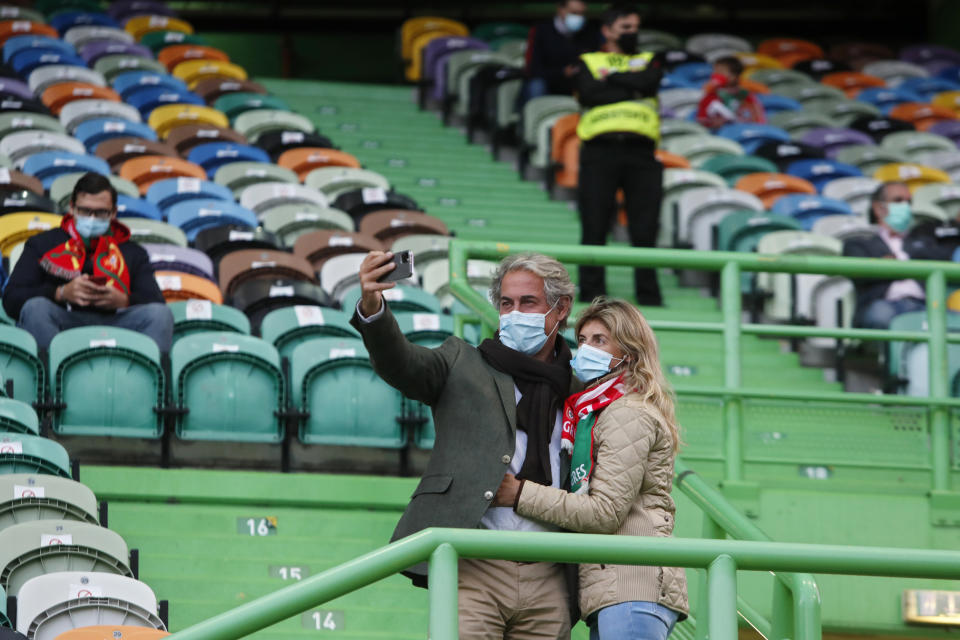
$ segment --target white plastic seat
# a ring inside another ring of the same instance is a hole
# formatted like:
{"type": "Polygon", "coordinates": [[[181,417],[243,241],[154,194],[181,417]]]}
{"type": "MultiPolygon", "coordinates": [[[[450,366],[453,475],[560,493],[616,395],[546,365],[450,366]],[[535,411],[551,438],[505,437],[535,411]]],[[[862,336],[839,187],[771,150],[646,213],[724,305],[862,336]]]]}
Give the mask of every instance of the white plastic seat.
{"type": "Polygon", "coordinates": [[[380,188],[386,190],[390,190],[390,184],[387,178],[376,172],[368,170],[349,167],[323,167],[310,171],[304,179],[304,186],[316,189],[325,195],[331,202],[342,193],[360,188],[380,188]]]}
{"type": "Polygon", "coordinates": [[[674,218],[673,213],[675,205],[684,194],[692,190],[708,187],[714,187],[721,188],[726,186],[724,179],[715,173],[693,169],[665,169],[663,177],[663,195],[661,207],[659,236],[657,240],[657,246],[668,247],[673,245],[673,230],[674,218]]]}
{"type": "Polygon", "coordinates": [[[31,129],[7,134],[0,142],[0,153],[9,157],[17,169],[22,169],[24,163],[29,156],[46,151],[64,151],[84,155],[88,152],[80,141],[73,137],[52,132],[31,129]]]}
{"type": "Polygon", "coordinates": [[[74,46],[75,49],[79,50],[87,43],[97,40],[107,40],[117,42],[134,44],[134,37],[129,33],[122,29],[112,27],[88,25],[78,25],[67,30],[63,35],[63,40],[68,43],[74,46]]]}
{"type": "Polygon", "coordinates": [[[821,217],[814,221],[811,231],[815,234],[837,238],[842,241],[852,238],[875,234],[877,230],[869,225],[866,218],[858,215],[849,215],[839,214],[837,215],[828,215],[821,217]]]}
{"type": "Polygon", "coordinates": [[[252,185],[243,190],[240,195],[240,203],[242,207],[259,213],[277,205],[297,203],[311,203],[327,209],[330,205],[327,198],[319,191],[309,187],[279,182],[266,182],[252,185]]]}
{"type": "MultiPolygon", "coordinates": [[[[765,306],[765,313],[768,318],[777,321],[790,321],[794,315],[794,300],[800,301],[805,293],[811,292],[819,285],[820,281],[832,277],[818,274],[806,274],[764,273],[757,273],[757,284],[759,289],[773,294],[765,306]],[[797,297],[795,298],[792,284],[795,279],[797,283],[797,297]]],[[[838,239],[819,235],[804,231],[776,231],[767,234],[760,239],[756,253],[772,255],[840,256],[842,252],[842,242],[838,239]]],[[[799,315],[799,306],[796,310],[799,315]]]]}
{"type": "MultiPolygon", "coordinates": [[[[451,309],[456,301],[449,289],[449,260],[441,259],[432,262],[420,271],[423,284],[423,289],[440,300],[441,306],[445,309],[451,309]]],[[[486,300],[489,295],[489,289],[498,263],[484,260],[468,260],[467,267],[467,279],[470,286],[482,294],[486,300]]]]}
{"type": "Polygon", "coordinates": [[[876,60],[865,65],[862,69],[862,73],[882,78],[890,87],[896,87],[905,80],[911,78],[922,78],[929,77],[929,72],[921,66],[900,60],[876,60]]]}
{"type": "Polygon", "coordinates": [[[931,184],[918,187],[912,194],[915,206],[925,209],[931,204],[944,210],[948,217],[956,217],[960,210],[960,185],[954,184],[931,184]]]}
{"type": "Polygon", "coordinates": [[[107,87],[107,82],[102,74],[89,68],[70,65],[49,65],[36,68],[28,77],[28,87],[38,96],[48,87],[64,82],[82,82],[103,87],[107,87]]]}
{"type": "Polygon", "coordinates": [[[763,212],[764,206],[760,199],[749,193],[735,189],[723,187],[706,187],[688,191],[681,196],[677,204],[677,240],[682,243],[688,243],[698,250],[707,251],[712,249],[712,228],[728,213],[745,210],[763,212]]]}
{"type": "Polygon", "coordinates": [[[698,89],[677,88],[662,91],[658,94],[660,113],[671,113],[675,119],[685,119],[698,107],[699,103],[703,96],[702,90],[698,89]]]}
{"type": "Polygon", "coordinates": [[[365,253],[349,253],[332,257],[324,262],[320,271],[320,287],[338,301],[348,289],[359,283],[359,267],[366,255],[365,253]]]}
{"type": "Polygon", "coordinates": [[[881,183],[873,178],[863,177],[847,177],[833,180],[827,183],[823,189],[822,196],[844,201],[849,205],[858,216],[868,217],[871,197],[881,183]]]}
{"type": "Polygon", "coordinates": [[[936,168],[945,172],[949,175],[952,182],[956,183],[960,183],[960,150],[942,150],[922,153],[916,155],[916,160],[919,164],[936,168]]]}
{"type": "Polygon", "coordinates": [[[63,107],[59,115],[61,124],[71,133],[80,123],[97,118],[113,117],[132,122],[142,122],[141,116],[138,110],[130,105],[122,103],[104,100],[74,100],[63,107]]]}

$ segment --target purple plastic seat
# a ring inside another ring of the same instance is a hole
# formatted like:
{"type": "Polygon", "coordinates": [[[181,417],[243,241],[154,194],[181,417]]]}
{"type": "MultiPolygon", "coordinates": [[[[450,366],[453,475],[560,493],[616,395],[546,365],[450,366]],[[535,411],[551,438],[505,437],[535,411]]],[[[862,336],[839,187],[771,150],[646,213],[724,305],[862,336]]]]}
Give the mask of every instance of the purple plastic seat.
{"type": "Polygon", "coordinates": [[[119,54],[149,58],[153,58],[152,52],[147,48],[142,45],[129,43],[123,43],[115,41],[101,40],[94,41],[82,47],[79,53],[82,59],[91,67],[100,58],[107,55],[119,54]]]}
{"type": "Polygon", "coordinates": [[[854,145],[875,145],[873,138],[865,133],[851,129],[843,128],[822,127],[809,130],[801,137],[801,142],[821,149],[828,158],[834,159],[837,152],[845,146],[854,145]]]}
{"type": "Polygon", "coordinates": [[[214,281],[214,269],[212,261],[209,256],[201,251],[169,244],[153,244],[147,243],[141,245],[148,253],[152,268],[156,271],[172,270],[185,272],[214,281]]]}
{"type": "Polygon", "coordinates": [[[960,120],[944,120],[933,124],[926,132],[937,134],[949,138],[956,144],[960,144],[960,120]]]}
{"type": "Polygon", "coordinates": [[[472,38],[452,37],[454,38],[441,38],[433,40],[427,46],[427,50],[438,40],[444,41],[434,51],[432,59],[428,61],[425,51],[423,69],[428,70],[428,79],[432,79],[433,83],[431,94],[435,100],[442,100],[446,93],[447,62],[450,55],[459,51],[470,50],[489,50],[489,45],[483,41],[472,38]],[[429,66],[426,65],[429,61],[429,66]]]}
{"type": "Polygon", "coordinates": [[[26,100],[33,100],[34,94],[25,83],[20,80],[12,78],[0,77],[0,94],[4,94],[13,95],[26,100]]]}
{"type": "Polygon", "coordinates": [[[908,46],[901,50],[900,55],[901,60],[926,67],[930,63],[939,63],[948,62],[947,66],[951,66],[960,65],[960,51],[944,46],[929,44],[919,44],[908,46]]]}

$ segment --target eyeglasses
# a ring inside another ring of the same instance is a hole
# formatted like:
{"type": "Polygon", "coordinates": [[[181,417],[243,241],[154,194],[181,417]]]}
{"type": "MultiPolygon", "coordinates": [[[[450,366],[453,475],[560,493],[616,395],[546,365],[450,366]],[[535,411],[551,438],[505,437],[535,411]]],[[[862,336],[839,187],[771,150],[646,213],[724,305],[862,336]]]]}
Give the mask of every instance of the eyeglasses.
{"type": "Polygon", "coordinates": [[[88,217],[105,218],[111,217],[113,213],[113,209],[94,209],[86,207],[75,206],[74,208],[79,215],[88,217]]]}

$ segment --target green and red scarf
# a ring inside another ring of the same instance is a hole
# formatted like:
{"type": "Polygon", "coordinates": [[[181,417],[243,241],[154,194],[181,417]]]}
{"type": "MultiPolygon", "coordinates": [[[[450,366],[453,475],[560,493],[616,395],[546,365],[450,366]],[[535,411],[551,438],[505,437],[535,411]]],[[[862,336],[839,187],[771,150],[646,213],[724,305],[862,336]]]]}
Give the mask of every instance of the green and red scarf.
{"type": "MultiPolygon", "coordinates": [[[[97,238],[93,253],[93,276],[107,277],[107,285],[118,288],[126,295],[130,296],[130,276],[119,246],[130,238],[130,230],[124,225],[114,219],[111,223],[110,233],[97,238]]],[[[62,217],[60,228],[70,236],[65,242],[53,248],[44,254],[40,261],[41,268],[56,277],[69,281],[81,275],[87,254],[87,245],[78,232],[72,215],[67,214],[62,217]]]]}
{"type": "Polygon", "coordinates": [[[561,448],[571,454],[570,491],[577,494],[586,494],[589,488],[589,480],[592,475],[595,463],[593,452],[597,419],[601,410],[624,395],[626,391],[622,375],[611,378],[568,398],[564,405],[561,448]]]}

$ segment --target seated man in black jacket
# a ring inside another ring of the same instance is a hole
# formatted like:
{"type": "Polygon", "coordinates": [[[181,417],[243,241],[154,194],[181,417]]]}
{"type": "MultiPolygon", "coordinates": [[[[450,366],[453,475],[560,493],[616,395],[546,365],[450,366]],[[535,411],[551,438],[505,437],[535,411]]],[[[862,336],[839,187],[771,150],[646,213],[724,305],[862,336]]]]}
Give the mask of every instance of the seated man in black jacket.
{"type": "MultiPolygon", "coordinates": [[[[907,184],[900,182],[889,182],[881,185],[872,196],[870,212],[871,222],[877,226],[878,233],[872,236],[852,238],[844,242],[843,256],[866,257],[907,260],[911,257],[905,249],[904,235],[912,223],[911,194],[907,184]]],[[[858,279],[854,281],[856,293],[856,309],[854,317],[854,325],[866,328],[887,329],[896,315],[925,309],[925,291],[918,281],[911,279],[898,280],[858,279]]]]}
{"type": "Polygon", "coordinates": [[[59,331],[82,326],[106,325],[135,330],[154,338],[162,352],[168,352],[172,343],[173,317],[158,286],[146,251],[130,239],[130,229],[117,221],[116,192],[106,177],[90,172],[78,181],[71,196],[70,212],[63,216],[60,228],[41,233],[28,240],[6,287],[2,303],[10,317],[18,320],[18,325],[34,336],[40,348],[46,349],[59,331]]]}
{"type": "Polygon", "coordinates": [[[931,221],[918,224],[911,229],[904,240],[904,249],[913,259],[951,261],[960,262],[960,213],[956,218],[942,222],[931,221]]]}
{"type": "Polygon", "coordinates": [[[599,33],[587,25],[585,19],[586,3],[581,0],[560,0],[557,4],[556,14],[550,19],[534,26],[528,41],[527,64],[523,101],[545,95],[570,95],[574,91],[578,59],[581,54],[597,49],[601,43],[599,33]]]}

